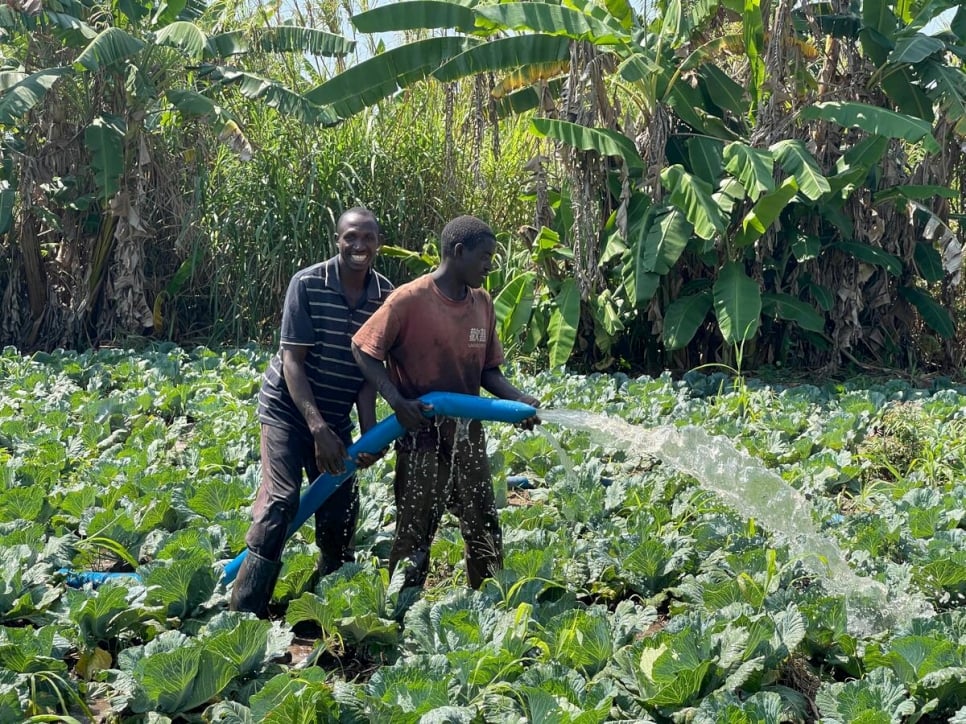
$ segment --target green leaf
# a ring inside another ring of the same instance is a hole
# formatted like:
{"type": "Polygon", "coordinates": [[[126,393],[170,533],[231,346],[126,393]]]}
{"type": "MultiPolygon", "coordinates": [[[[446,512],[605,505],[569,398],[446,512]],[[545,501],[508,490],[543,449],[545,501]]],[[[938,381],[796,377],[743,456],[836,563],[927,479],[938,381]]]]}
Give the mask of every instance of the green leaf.
{"type": "Polygon", "coordinates": [[[693,226],[697,235],[701,238],[710,240],[716,235],[725,231],[727,224],[724,214],[712,196],[712,187],[706,182],[686,172],[682,166],[676,164],[664,169],[661,173],[662,185],[670,192],[669,201],[684,213],[693,226]]]}
{"type": "Polygon", "coordinates": [[[13,223],[13,213],[16,203],[17,194],[15,190],[9,186],[9,182],[2,180],[0,183],[0,234],[4,234],[8,232],[13,223]]]}
{"type": "Polygon", "coordinates": [[[94,593],[69,591],[68,600],[68,617],[76,626],[82,650],[89,650],[102,641],[108,641],[123,634],[131,635],[135,630],[133,625],[152,616],[152,612],[140,606],[132,605],[128,599],[129,593],[126,584],[107,580],[94,593]]]}
{"type": "Polygon", "coordinates": [[[723,338],[728,344],[735,345],[754,337],[757,332],[760,320],[762,300],[758,283],[748,277],[739,263],[727,262],[719,272],[713,287],[714,306],[715,312],[723,338]]]}
{"type": "Polygon", "coordinates": [[[123,118],[106,115],[95,117],[84,133],[85,144],[91,154],[91,169],[99,193],[98,198],[104,204],[118,192],[120,180],[125,171],[125,150],[124,146],[125,130],[123,118]]]}
{"type": "Polygon", "coordinates": [[[752,201],[756,201],[761,194],[774,191],[775,187],[773,172],[774,158],[771,152],[757,149],[750,146],[743,142],[737,141],[725,146],[723,154],[726,164],[724,168],[738,180],[752,201]]]}
{"type": "Polygon", "coordinates": [[[927,293],[915,287],[900,287],[898,291],[901,296],[912,304],[919,312],[924,322],[932,329],[946,339],[955,339],[956,326],[949,310],[936,301],[927,293]]]}
{"type": "Polygon", "coordinates": [[[569,359],[575,343],[580,313],[580,296],[575,279],[569,278],[564,280],[559,291],[554,299],[555,305],[550,318],[548,328],[549,368],[554,369],[560,369],[564,367],[569,359]]]}
{"type": "Polygon", "coordinates": [[[894,37],[898,21],[887,0],[865,0],[861,7],[863,29],[860,34],[863,50],[873,61],[877,66],[881,66],[886,60],[888,52],[891,48],[890,38],[894,37]]]}
{"type": "Polygon", "coordinates": [[[155,44],[174,47],[183,51],[186,57],[195,62],[200,61],[203,56],[208,41],[206,36],[199,26],[192,22],[178,21],[165,26],[159,30],[155,37],[155,44]]]}
{"type": "Polygon", "coordinates": [[[966,78],[961,68],[951,67],[939,62],[928,62],[921,71],[923,82],[934,86],[939,94],[939,103],[947,117],[954,121],[956,132],[962,135],[966,135],[966,78]]]}
{"type": "Polygon", "coordinates": [[[532,272],[525,272],[512,278],[494,298],[494,306],[501,340],[505,346],[517,338],[526,328],[530,318],[534,299],[534,286],[536,275],[532,272]]]}
{"type": "Polygon", "coordinates": [[[351,22],[359,32],[370,33],[451,28],[464,32],[470,32],[475,28],[476,16],[471,6],[444,0],[408,0],[403,2],[394,2],[358,13],[351,17],[351,22]]]}
{"type": "MultiPolygon", "coordinates": [[[[561,77],[552,78],[548,81],[542,81],[541,76],[535,79],[535,83],[540,83],[540,87],[533,85],[501,95],[495,95],[497,115],[500,119],[515,115],[522,114],[541,106],[544,95],[543,84],[552,97],[558,96],[563,85],[561,77]]],[[[552,67],[542,66],[549,73],[553,73],[556,69],[552,67]]]]}
{"type": "Polygon", "coordinates": [[[660,284],[661,276],[655,273],[649,272],[642,272],[631,266],[630,271],[634,274],[628,280],[625,275],[624,287],[628,294],[633,298],[636,307],[641,308],[652,299],[660,284]]]}
{"type": "Polygon", "coordinates": [[[698,71],[711,102],[720,108],[729,111],[740,118],[748,114],[749,106],[745,87],[734,80],[712,62],[705,62],[699,67],[698,71]]]}
{"type": "Polygon", "coordinates": [[[656,213],[648,226],[646,237],[634,244],[635,253],[635,268],[638,276],[647,273],[666,274],[671,270],[686,247],[691,235],[692,226],[678,209],[668,209],[656,213]]]}
{"type": "Polygon", "coordinates": [[[319,123],[323,125],[333,125],[340,120],[330,109],[314,105],[303,96],[269,79],[250,73],[223,66],[203,66],[201,72],[228,83],[237,84],[242,95],[253,100],[259,100],[266,106],[274,108],[284,115],[292,117],[307,125],[319,123]]]}
{"type": "Polygon", "coordinates": [[[941,281],[945,275],[940,252],[929,243],[920,242],[916,242],[914,249],[914,259],[916,267],[921,277],[927,282],[934,283],[941,281]]]}
{"type": "Polygon", "coordinates": [[[480,42],[474,39],[455,37],[437,37],[414,42],[382,53],[351,67],[304,94],[305,99],[318,106],[331,106],[340,117],[346,118],[368,107],[432,73],[445,61],[480,42]]]}
{"type": "Polygon", "coordinates": [[[802,262],[817,258],[821,252],[821,240],[817,237],[804,234],[798,234],[792,242],[792,251],[797,261],[802,262]]]}
{"type": "Polygon", "coordinates": [[[17,125],[21,120],[35,105],[41,101],[57,80],[68,74],[73,73],[73,69],[69,67],[54,67],[37,72],[23,78],[6,90],[0,98],[0,124],[11,126],[17,125]]]}
{"type": "Polygon", "coordinates": [[[250,160],[252,153],[251,145],[235,121],[224,109],[209,98],[194,91],[171,90],[166,93],[166,97],[182,115],[189,117],[200,117],[211,120],[213,129],[218,135],[219,140],[227,143],[238,155],[243,160],[250,160]]]}
{"type": "Polygon", "coordinates": [[[734,244],[739,248],[749,245],[762,236],[771,225],[777,220],[781,213],[798,192],[798,186],[794,177],[788,177],[780,188],[769,194],[763,195],[743,219],[741,230],[735,235],[734,244]]]}
{"type": "Polygon", "coordinates": [[[340,707],[333,698],[331,686],[324,681],[325,673],[320,667],[311,667],[300,671],[293,671],[280,674],[271,679],[265,686],[252,696],[250,702],[252,719],[263,724],[315,724],[319,722],[339,721],[340,717],[340,707]]]}
{"type": "Polygon", "coordinates": [[[899,258],[881,249],[857,242],[840,241],[829,245],[829,248],[837,249],[846,253],[863,262],[883,267],[893,276],[897,277],[902,274],[903,264],[899,258]]]}
{"type": "Polygon", "coordinates": [[[945,43],[937,38],[931,37],[921,33],[917,33],[911,36],[900,38],[896,43],[895,47],[888,57],[888,62],[895,64],[917,64],[931,55],[942,52],[945,48],[945,43]]]}
{"type": "Polygon", "coordinates": [[[808,281],[802,285],[803,290],[807,290],[809,294],[823,311],[827,312],[833,309],[835,302],[835,296],[831,290],[824,286],[808,281]]]}
{"type": "Polygon", "coordinates": [[[371,645],[393,646],[398,643],[400,636],[399,624],[394,620],[382,618],[371,612],[336,619],[336,627],[342,639],[350,646],[371,645]]]}
{"type": "Polygon", "coordinates": [[[249,53],[252,49],[252,44],[248,34],[240,29],[208,36],[205,49],[205,59],[219,59],[249,53]]]}
{"type": "Polygon", "coordinates": [[[489,21],[489,28],[485,22],[478,24],[487,29],[530,31],[555,35],[563,35],[574,40],[585,40],[598,45],[610,45],[629,42],[631,39],[619,24],[606,22],[574,8],[542,2],[511,2],[494,5],[480,6],[474,9],[477,15],[489,21]]]}
{"type": "Polygon", "coordinates": [[[869,672],[864,678],[847,682],[823,683],[816,694],[815,700],[823,716],[834,720],[856,724],[874,724],[906,720],[917,711],[916,703],[909,698],[909,694],[893,672],[889,667],[878,667],[869,672]]]}
{"type": "Polygon", "coordinates": [[[763,292],[761,296],[762,308],[762,314],[795,322],[803,328],[814,332],[823,333],[825,325],[825,318],[809,304],[800,300],[793,296],[785,293],[763,292]]]}
{"type": "Polygon", "coordinates": [[[702,134],[728,141],[738,140],[739,134],[735,133],[721,118],[706,111],[703,106],[705,101],[702,93],[689,85],[681,82],[676,82],[668,88],[666,101],[673,109],[680,119],[702,134]]]}
{"type": "Polygon", "coordinates": [[[900,207],[904,207],[906,201],[913,200],[919,201],[926,200],[931,200],[938,196],[949,199],[959,198],[958,192],[945,186],[923,185],[906,185],[904,186],[896,186],[880,190],[873,195],[873,200],[875,204],[891,201],[901,201],[900,207]]]}
{"type": "Polygon", "coordinates": [[[603,3],[609,14],[619,22],[623,28],[630,29],[633,24],[635,16],[635,12],[630,0],[604,0],[603,3]]]}
{"type": "Polygon", "coordinates": [[[143,688],[151,707],[145,710],[155,709],[168,714],[176,714],[188,711],[210,700],[223,690],[233,677],[232,665],[216,654],[204,650],[200,645],[190,644],[146,656],[137,663],[133,672],[135,678],[143,688]]]}
{"type": "Polygon", "coordinates": [[[696,294],[683,296],[672,302],[665,311],[662,338],[667,349],[672,350],[683,348],[689,343],[696,333],[698,329],[705,321],[709,312],[712,308],[712,295],[710,290],[704,290],[696,294]]]}
{"type": "Polygon", "coordinates": [[[870,136],[863,139],[847,150],[837,161],[837,169],[842,172],[855,168],[870,169],[879,162],[889,147],[889,139],[881,136],[870,136]]]}
{"type": "Polygon", "coordinates": [[[823,195],[831,190],[828,180],[824,177],[818,164],[808,150],[803,142],[797,139],[787,139],[774,144],[769,148],[774,154],[783,169],[794,177],[800,191],[811,200],[818,200],[823,195]]]}
{"type": "Polygon", "coordinates": [[[286,612],[286,623],[292,626],[302,622],[310,622],[315,624],[325,632],[334,631],[336,617],[324,601],[318,596],[310,592],[304,592],[299,598],[290,602],[286,612]]]}
{"type": "MultiPolygon", "coordinates": [[[[921,81],[917,76],[921,74],[921,66],[917,66],[915,73],[909,66],[890,66],[881,79],[881,85],[886,94],[896,105],[899,111],[932,123],[934,119],[933,103],[928,94],[923,90],[921,81]]],[[[929,65],[934,64],[930,60],[929,65]]]]}
{"type": "Polygon", "coordinates": [[[270,622],[248,618],[243,619],[236,615],[227,614],[234,620],[230,628],[221,629],[203,639],[204,648],[218,655],[233,665],[234,675],[245,677],[250,676],[263,666],[265,662],[270,622]]]}
{"type": "Polygon", "coordinates": [[[564,666],[578,671],[589,678],[601,671],[607,664],[614,651],[614,642],[609,623],[605,617],[599,613],[577,609],[564,612],[545,625],[543,635],[550,647],[550,656],[551,660],[564,666]]]}
{"type": "Polygon", "coordinates": [[[692,172],[700,178],[715,186],[722,174],[723,164],[723,149],[724,145],[721,140],[708,138],[701,136],[689,138],[687,142],[688,155],[692,172]]]}
{"type": "Polygon", "coordinates": [[[766,50],[764,32],[764,24],[761,11],[760,0],[744,0],[743,16],[741,25],[742,29],[746,55],[748,59],[750,68],[749,91],[751,97],[753,110],[759,105],[766,72],[764,57],[766,50]]]}
{"type": "Polygon", "coordinates": [[[479,73],[509,70],[537,64],[568,60],[570,56],[570,41],[567,37],[542,34],[528,34],[503,38],[476,45],[453,57],[432,73],[433,77],[442,82],[447,82],[479,73]]]}
{"type": "Polygon", "coordinates": [[[664,11],[660,17],[660,35],[670,40],[675,46],[678,41],[684,37],[687,29],[687,22],[683,10],[681,0],[668,0],[664,7],[664,11]]]}
{"type": "Polygon", "coordinates": [[[933,135],[930,123],[920,118],[863,103],[834,101],[814,103],[802,110],[801,117],[805,119],[820,119],[838,124],[848,128],[858,128],[875,135],[906,140],[912,143],[922,142],[924,149],[929,153],[938,153],[941,148],[933,135]]]}
{"type": "Polygon", "coordinates": [[[275,53],[298,53],[326,57],[341,57],[354,51],[356,42],[345,37],[315,28],[284,24],[282,25],[260,28],[256,34],[257,44],[261,51],[275,53]]]}
{"type": "Polygon", "coordinates": [[[195,612],[199,606],[210,597],[217,583],[217,578],[210,555],[205,551],[186,552],[184,558],[154,564],[143,578],[149,589],[147,600],[153,603],[159,603],[165,606],[167,615],[180,618],[186,618],[195,612]]]}
{"type": "MultiPolygon", "coordinates": [[[[218,479],[206,479],[199,483],[187,498],[186,502],[189,509],[210,521],[215,521],[223,512],[241,509],[250,502],[250,490],[242,484],[218,479]]],[[[192,259],[188,259],[185,263],[190,263],[192,259]]],[[[184,268],[183,264],[179,272],[184,268]]]]}
{"type": "Polygon", "coordinates": [[[541,137],[549,137],[584,151],[595,151],[603,156],[616,156],[621,158],[628,168],[643,169],[644,163],[631,140],[619,132],[598,128],[593,128],[560,120],[544,118],[534,118],[531,122],[532,132],[541,137]]]}
{"type": "Polygon", "coordinates": [[[136,55],[146,46],[145,42],[116,27],[109,27],[100,33],[81,53],[74,62],[73,67],[78,71],[87,70],[92,72],[104,67],[122,63],[136,55]]]}

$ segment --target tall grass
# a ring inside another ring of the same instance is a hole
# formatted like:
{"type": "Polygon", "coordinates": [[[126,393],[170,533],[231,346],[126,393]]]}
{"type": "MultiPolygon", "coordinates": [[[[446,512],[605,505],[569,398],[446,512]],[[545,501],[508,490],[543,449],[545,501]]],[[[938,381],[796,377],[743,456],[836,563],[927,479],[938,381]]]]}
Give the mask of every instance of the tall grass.
{"type": "MultiPolygon", "coordinates": [[[[487,219],[498,230],[514,230],[527,219],[527,205],[520,198],[525,176],[522,169],[532,150],[521,119],[506,121],[500,129],[500,154],[495,154],[490,143],[474,145],[479,137],[472,124],[471,89],[456,88],[452,129],[452,146],[447,150],[444,88],[438,84],[423,84],[372,110],[330,128],[311,128],[281,117],[272,110],[247,104],[236,109],[255,150],[254,159],[243,163],[223,147],[216,147],[201,182],[199,211],[194,253],[197,260],[190,279],[174,300],[178,318],[193,322],[173,332],[179,341],[232,344],[273,341],[287,281],[295,270],[334,254],[335,223],[342,211],[358,204],[370,208],[378,217],[387,243],[415,250],[434,240],[445,221],[461,213],[472,213],[487,219]]],[[[382,260],[379,268],[399,283],[412,274],[392,260],[382,260]]]]}

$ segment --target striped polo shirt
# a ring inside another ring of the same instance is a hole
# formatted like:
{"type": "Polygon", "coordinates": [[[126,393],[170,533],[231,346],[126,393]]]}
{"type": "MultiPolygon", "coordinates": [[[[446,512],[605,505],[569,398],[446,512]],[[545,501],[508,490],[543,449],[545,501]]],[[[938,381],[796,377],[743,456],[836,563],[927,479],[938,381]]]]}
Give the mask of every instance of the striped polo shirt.
{"type": "MultiPolygon", "coordinates": [[[[350,345],[352,336],[382,303],[393,289],[392,284],[374,270],[370,270],[365,296],[358,306],[352,308],[345,298],[339,274],[338,257],[333,258],[301,270],[292,277],[286,294],[282,318],[280,340],[282,344],[310,347],[305,360],[305,368],[319,411],[326,422],[344,438],[350,436],[353,426],[350,413],[364,379],[352,355],[350,345]]],[[[309,435],[308,426],[289,393],[283,374],[280,350],[273,357],[264,374],[258,398],[258,414],[260,422],[309,435]]]]}

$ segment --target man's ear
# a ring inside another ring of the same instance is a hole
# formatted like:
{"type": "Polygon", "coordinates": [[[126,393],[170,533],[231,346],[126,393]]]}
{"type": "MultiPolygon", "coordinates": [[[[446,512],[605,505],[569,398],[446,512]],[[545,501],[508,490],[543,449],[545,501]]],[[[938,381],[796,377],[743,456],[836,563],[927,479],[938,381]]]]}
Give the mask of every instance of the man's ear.
{"type": "Polygon", "coordinates": [[[464,244],[459,242],[453,246],[452,251],[452,255],[455,259],[461,257],[465,249],[464,244]]]}

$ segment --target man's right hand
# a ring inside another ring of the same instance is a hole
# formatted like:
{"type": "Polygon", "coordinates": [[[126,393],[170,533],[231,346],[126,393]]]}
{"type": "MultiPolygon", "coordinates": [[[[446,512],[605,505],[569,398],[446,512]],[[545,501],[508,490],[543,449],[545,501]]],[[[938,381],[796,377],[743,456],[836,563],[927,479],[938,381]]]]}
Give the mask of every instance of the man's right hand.
{"type": "Polygon", "coordinates": [[[418,399],[402,399],[393,408],[397,418],[401,425],[408,430],[417,430],[432,424],[426,413],[432,411],[432,405],[425,403],[418,399]]]}
{"type": "Polygon", "coordinates": [[[320,471],[332,474],[342,473],[345,469],[345,461],[348,456],[344,443],[324,422],[319,429],[313,430],[313,436],[315,444],[315,451],[316,463],[320,471]]]}

